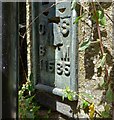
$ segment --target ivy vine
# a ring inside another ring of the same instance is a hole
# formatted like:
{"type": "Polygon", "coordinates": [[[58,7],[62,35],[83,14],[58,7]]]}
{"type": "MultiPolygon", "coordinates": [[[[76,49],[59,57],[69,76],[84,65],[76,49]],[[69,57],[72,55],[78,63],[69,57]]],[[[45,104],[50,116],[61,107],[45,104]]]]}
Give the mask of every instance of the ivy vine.
{"type": "Polygon", "coordinates": [[[100,86],[102,90],[105,90],[104,95],[105,93],[105,104],[103,104],[104,108],[104,111],[99,111],[95,109],[95,104],[93,103],[91,103],[81,96],[84,96],[82,95],[74,93],[69,87],[66,87],[64,91],[63,101],[65,96],[71,101],[73,101],[73,96],[76,95],[82,100],[82,108],[84,111],[84,112],[88,114],[90,119],[93,119],[95,116],[95,112],[101,118],[111,118],[112,116],[112,104],[114,101],[114,83],[111,79],[110,75],[110,71],[108,69],[108,65],[107,60],[108,54],[104,48],[102,37],[101,30],[101,28],[105,28],[105,27],[107,23],[106,16],[113,22],[113,21],[104,11],[105,8],[102,7],[101,3],[97,2],[92,2],[88,5],[92,8],[89,12],[86,8],[83,7],[85,6],[80,3],[79,3],[75,0],[73,0],[72,3],[71,9],[76,9],[76,5],[79,4],[83,9],[83,13],[78,16],[74,22],[74,24],[78,24],[85,16],[86,14],[90,14],[91,16],[91,21],[95,23],[97,28],[98,39],[97,37],[95,42],[91,40],[91,34],[90,37],[87,39],[82,40],[79,46],[79,51],[82,52],[89,48],[88,47],[97,43],[99,44],[100,48],[100,56],[96,66],[97,69],[101,69],[104,75],[105,76],[103,81],[104,81],[102,85],[100,86]]]}

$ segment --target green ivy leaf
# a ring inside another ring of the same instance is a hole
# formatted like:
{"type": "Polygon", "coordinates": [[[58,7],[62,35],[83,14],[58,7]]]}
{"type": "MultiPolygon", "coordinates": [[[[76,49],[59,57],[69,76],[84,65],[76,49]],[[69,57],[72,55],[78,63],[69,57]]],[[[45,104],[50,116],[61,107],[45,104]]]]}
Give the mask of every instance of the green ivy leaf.
{"type": "Polygon", "coordinates": [[[68,98],[68,100],[73,101],[73,96],[70,92],[67,96],[68,98]]]}
{"type": "Polygon", "coordinates": [[[30,84],[29,86],[28,84],[28,91],[32,91],[30,92],[34,91],[34,87],[30,84]]]}
{"type": "Polygon", "coordinates": [[[32,101],[35,96],[32,96],[30,97],[26,99],[25,98],[26,104],[26,106],[30,106],[29,105],[32,101]]]}
{"type": "Polygon", "coordinates": [[[99,21],[102,26],[105,27],[106,23],[106,19],[105,16],[99,21]]]}
{"type": "Polygon", "coordinates": [[[89,40],[85,40],[81,45],[80,44],[79,51],[83,51],[88,48],[91,43],[90,39],[87,39],[89,40]]]}
{"type": "Polygon", "coordinates": [[[69,99],[67,100],[73,101],[74,95],[75,97],[75,92],[74,92],[71,90],[70,90],[69,86],[66,86],[65,90],[63,91],[64,93],[63,97],[62,95],[62,99],[63,101],[65,97],[69,99]]]}
{"type": "Polygon", "coordinates": [[[28,106],[29,106],[30,102],[29,99],[25,99],[25,105],[28,106]]]}
{"type": "Polygon", "coordinates": [[[101,25],[104,26],[106,25],[106,19],[104,15],[104,11],[100,10],[98,10],[97,13],[98,20],[101,25]]]}
{"type": "Polygon", "coordinates": [[[85,101],[84,101],[82,105],[82,107],[85,113],[89,113],[89,103],[85,101]]]}
{"type": "Polygon", "coordinates": [[[85,101],[83,103],[83,107],[82,105],[83,109],[84,109],[89,106],[89,103],[85,101]]]}
{"type": "Polygon", "coordinates": [[[109,112],[105,111],[104,110],[101,114],[103,118],[110,118],[109,112]]]}
{"type": "Polygon", "coordinates": [[[70,92],[71,91],[69,87],[70,86],[66,86],[66,90],[65,88],[66,92],[70,92]]]}
{"type": "Polygon", "coordinates": [[[111,105],[107,104],[104,106],[105,110],[105,111],[109,112],[110,110],[110,106],[111,105]]]}
{"type": "Polygon", "coordinates": [[[77,17],[73,24],[77,24],[80,19],[86,14],[84,12],[82,15],[77,17]]]}
{"type": "Polygon", "coordinates": [[[102,59],[100,59],[98,63],[99,63],[97,66],[97,68],[101,68],[100,67],[102,68],[104,66],[106,59],[106,55],[108,54],[104,53],[102,59]]]}
{"type": "Polygon", "coordinates": [[[104,28],[106,24],[106,18],[104,14],[104,11],[102,10],[97,10],[96,13],[97,14],[92,16],[94,17],[92,17],[95,22],[97,18],[99,23],[99,24],[103,26],[104,28]]]}
{"type": "Polygon", "coordinates": [[[106,93],[106,100],[109,102],[113,102],[114,100],[114,94],[110,86],[109,87],[106,93]]]}

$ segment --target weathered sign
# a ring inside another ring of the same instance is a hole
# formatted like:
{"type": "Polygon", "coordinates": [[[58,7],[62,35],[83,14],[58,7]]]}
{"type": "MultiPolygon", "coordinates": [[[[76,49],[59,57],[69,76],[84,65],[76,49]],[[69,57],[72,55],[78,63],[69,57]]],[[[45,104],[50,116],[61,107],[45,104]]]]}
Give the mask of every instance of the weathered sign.
{"type": "Polygon", "coordinates": [[[71,90],[76,91],[77,89],[77,80],[78,82],[77,71],[78,70],[77,63],[78,59],[77,58],[77,40],[76,25],[74,24],[73,23],[76,17],[76,13],[75,10],[71,10],[71,3],[69,2],[61,2],[57,4],[53,7],[49,7],[55,3],[51,3],[47,2],[43,3],[39,2],[37,8],[38,6],[38,12],[36,13],[42,13],[39,17],[38,22],[34,23],[35,25],[38,24],[37,27],[37,38],[33,39],[35,43],[33,45],[37,46],[37,54],[35,54],[39,63],[40,64],[35,65],[35,67],[39,70],[34,73],[37,74],[36,80],[37,88],[39,84],[40,84],[60,89],[65,89],[65,87],[69,86],[71,90]],[[35,41],[37,41],[37,45],[36,43],[35,41]]]}
{"type": "MultiPolygon", "coordinates": [[[[55,95],[61,96],[64,94],[63,90],[67,87],[68,87],[75,92],[77,92],[78,74],[78,54],[77,50],[78,46],[77,33],[77,25],[73,24],[75,20],[77,15],[75,10],[71,10],[71,3],[70,1],[68,2],[60,2],[56,3],[46,2],[33,3],[32,6],[33,19],[38,18],[34,21],[33,26],[33,72],[35,84],[35,87],[39,90],[51,93],[55,95]]],[[[74,97],[74,100],[76,100],[76,97],[74,97]]]]}

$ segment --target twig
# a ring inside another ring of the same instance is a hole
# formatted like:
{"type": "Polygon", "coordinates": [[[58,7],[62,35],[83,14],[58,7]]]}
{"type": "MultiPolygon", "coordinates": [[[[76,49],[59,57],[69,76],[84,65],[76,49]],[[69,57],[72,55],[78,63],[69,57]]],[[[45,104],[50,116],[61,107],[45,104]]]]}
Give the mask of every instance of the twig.
{"type": "MultiPolygon", "coordinates": [[[[102,55],[104,54],[104,50],[102,42],[102,37],[101,36],[99,24],[97,15],[96,14],[96,9],[93,1],[92,4],[92,5],[94,9],[94,13],[96,18],[96,23],[97,27],[98,35],[100,42],[100,47],[102,55]]],[[[109,84],[110,80],[108,76],[108,69],[105,61],[105,74],[108,82],[109,84]]]]}

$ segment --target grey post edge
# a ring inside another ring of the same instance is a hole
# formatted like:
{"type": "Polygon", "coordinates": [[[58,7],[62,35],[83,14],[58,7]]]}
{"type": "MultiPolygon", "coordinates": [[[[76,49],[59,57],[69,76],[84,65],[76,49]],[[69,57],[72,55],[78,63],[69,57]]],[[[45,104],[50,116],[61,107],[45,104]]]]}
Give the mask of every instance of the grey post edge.
{"type": "MultiPolygon", "coordinates": [[[[77,16],[76,10],[74,8],[72,11],[72,32],[71,47],[71,52],[70,50],[71,57],[71,61],[72,59],[71,64],[71,72],[72,76],[70,81],[71,87],[70,89],[77,92],[78,90],[78,36],[77,38],[78,33],[77,35],[78,28],[77,24],[74,24],[74,22],[77,16]]],[[[75,101],[77,98],[77,96],[75,96],[75,101]]]]}
{"type": "Polygon", "coordinates": [[[0,97],[1,95],[0,100],[0,119],[2,119],[2,2],[0,0],[0,97]]]}
{"type": "Polygon", "coordinates": [[[39,45],[38,40],[38,35],[37,34],[39,33],[36,34],[37,31],[35,30],[38,29],[38,25],[37,22],[38,24],[38,19],[35,20],[35,19],[38,14],[35,13],[39,13],[34,11],[38,9],[38,3],[33,2],[31,3],[32,13],[32,21],[33,19],[32,28],[32,60],[33,68],[32,68],[34,83],[33,83],[35,87],[38,82],[39,81],[37,81],[39,77],[38,76],[38,71],[39,73],[38,69],[39,67],[38,68],[39,65],[39,61],[37,53],[38,55],[38,43],[39,45]]]}

